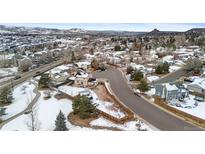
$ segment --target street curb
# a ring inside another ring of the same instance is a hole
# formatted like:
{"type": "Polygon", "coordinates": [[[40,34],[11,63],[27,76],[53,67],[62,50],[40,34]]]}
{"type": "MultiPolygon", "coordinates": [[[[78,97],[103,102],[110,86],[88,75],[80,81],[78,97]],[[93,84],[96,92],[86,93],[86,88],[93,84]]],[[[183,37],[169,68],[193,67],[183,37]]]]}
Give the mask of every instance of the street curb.
{"type": "Polygon", "coordinates": [[[134,118],[136,118],[141,121],[147,125],[154,131],[158,131],[161,130],[157,128],[144,119],[138,115],[136,114],[138,113],[136,113],[122,102],[115,94],[112,90],[111,85],[110,87],[110,82],[107,78],[108,82],[106,83],[108,83],[110,88],[108,89],[111,91],[112,95],[113,95],[120,100],[121,104],[130,110],[131,110],[134,115],[134,118]]]}
{"type": "MultiPolygon", "coordinates": [[[[185,119],[184,118],[177,115],[172,112],[169,111],[156,104],[155,104],[146,98],[142,95],[140,95],[140,97],[149,103],[158,108],[161,110],[162,110],[167,113],[175,117],[188,123],[192,125],[202,129],[205,130],[205,128],[204,128],[192,123],[189,121],[185,119]]],[[[132,90],[133,91],[129,84],[128,84],[127,80],[124,75],[122,71],[119,69],[118,70],[122,73],[124,80],[125,80],[127,84],[131,91],[132,90]]]]}
{"type": "MultiPolygon", "coordinates": [[[[156,127],[144,119],[136,113],[131,110],[133,109],[131,109],[122,102],[123,104],[133,112],[135,117],[136,117],[142,121],[155,131],[160,131],[160,129],[156,127]]],[[[124,75],[122,71],[118,68],[116,69],[119,70],[121,72],[122,76],[126,83],[127,83],[127,80],[124,75]]],[[[131,91],[133,91],[130,85],[128,83],[127,85],[131,91]]],[[[112,93],[114,93],[113,90],[112,93]]]]}

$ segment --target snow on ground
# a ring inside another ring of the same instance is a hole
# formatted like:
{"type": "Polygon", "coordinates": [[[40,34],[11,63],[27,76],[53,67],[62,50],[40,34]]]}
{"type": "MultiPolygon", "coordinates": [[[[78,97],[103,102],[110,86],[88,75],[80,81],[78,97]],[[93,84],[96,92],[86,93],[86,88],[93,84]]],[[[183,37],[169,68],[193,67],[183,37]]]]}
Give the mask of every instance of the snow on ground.
{"type": "Polygon", "coordinates": [[[98,100],[93,101],[97,104],[98,104],[97,108],[102,111],[109,114],[110,115],[111,115],[117,118],[121,118],[125,117],[125,114],[118,108],[114,106],[113,107],[113,103],[99,100],[98,100]]]}
{"type": "Polygon", "coordinates": [[[87,90],[89,91],[89,89],[87,88],[71,87],[73,86],[62,85],[64,86],[57,87],[59,88],[57,89],[63,92],[68,94],[69,95],[74,97],[75,96],[79,95],[80,92],[83,92],[87,90]]]}
{"type": "Polygon", "coordinates": [[[58,89],[63,92],[68,94],[72,96],[77,96],[80,92],[89,91],[91,96],[92,96],[93,100],[94,103],[98,104],[97,108],[100,110],[105,112],[117,118],[121,118],[125,116],[125,114],[118,108],[116,108],[112,102],[102,101],[104,100],[99,100],[97,95],[96,94],[96,93],[91,90],[87,88],[83,88],[75,87],[64,85],[65,86],[60,86],[58,89]]]}
{"type": "Polygon", "coordinates": [[[129,74],[125,76],[128,81],[130,81],[131,77],[131,75],[129,74]]]}
{"type": "Polygon", "coordinates": [[[148,76],[147,79],[149,82],[152,82],[160,78],[157,76],[148,76]]]}
{"type": "Polygon", "coordinates": [[[151,96],[155,95],[155,88],[152,88],[148,91],[144,93],[146,94],[151,97],[151,96]]]}
{"type": "Polygon", "coordinates": [[[91,126],[99,126],[110,127],[114,127],[122,130],[131,131],[135,131],[139,129],[137,128],[140,128],[135,125],[140,123],[141,125],[140,129],[141,127],[141,130],[147,129],[145,130],[152,130],[151,128],[144,123],[138,120],[139,121],[133,121],[127,122],[124,124],[116,124],[102,117],[99,118],[90,122],[91,126]]]}
{"type": "Polygon", "coordinates": [[[38,81],[40,80],[41,76],[37,76],[33,78],[33,80],[38,81]]]}
{"type": "Polygon", "coordinates": [[[184,101],[185,102],[180,102],[177,100],[173,100],[173,101],[169,103],[169,105],[177,109],[185,112],[198,117],[204,119],[205,119],[205,102],[199,102],[195,100],[194,99],[195,96],[191,95],[189,95],[189,98],[185,98],[184,101]]]}
{"type": "Polygon", "coordinates": [[[57,73],[61,73],[63,71],[68,70],[74,65],[70,64],[66,64],[68,65],[61,65],[54,68],[47,72],[49,72],[53,74],[57,73]]]}
{"type": "Polygon", "coordinates": [[[173,72],[181,68],[181,67],[173,65],[174,66],[170,66],[169,68],[169,72],[173,72]]]}
{"type": "Polygon", "coordinates": [[[31,83],[28,81],[14,88],[13,95],[13,103],[7,106],[4,106],[4,108],[7,108],[5,112],[6,112],[6,115],[2,116],[2,119],[5,120],[15,115],[24,110],[35,96],[36,94],[32,91],[35,89],[35,85],[32,83],[31,83]]]}
{"type": "Polygon", "coordinates": [[[14,74],[18,72],[18,68],[17,67],[13,67],[11,68],[0,68],[0,77],[4,77],[10,75],[16,75],[14,74]]]}
{"type": "Polygon", "coordinates": [[[172,55],[168,55],[164,57],[163,56],[162,61],[164,62],[168,61],[167,62],[172,60],[173,58],[173,56],[172,55]]]}
{"type": "Polygon", "coordinates": [[[0,83],[8,81],[7,82],[9,82],[9,80],[10,80],[15,77],[12,76],[10,77],[5,77],[0,79],[0,83]]]}
{"type": "Polygon", "coordinates": [[[175,60],[174,64],[180,66],[182,66],[186,64],[181,60],[175,60]]]}
{"type": "MultiPolygon", "coordinates": [[[[55,121],[57,116],[61,109],[61,111],[65,114],[66,118],[71,111],[72,113],[72,101],[67,99],[64,99],[58,100],[54,97],[53,97],[56,92],[54,92],[53,91],[52,96],[50,99],[44,100],[44,94],[42,90],[41,92],[41,96],[38,101],[36,106],[37,110],[37,118],[41,125],[39,130],[43,131],[52,130],[55,128],[55,121]]],[[[29,115],[25,115],[25,114],[13,120],[4,126],[3,126],[2,130],[29,130],[27,126],[27,124],[30,118],[29,119],[29,115]]],[[[67,120],[66,123],[68,129],[69,127],[69,130],[95,130],[95,129],[83,127],[81,127],[73,125],[67,120]]]]}

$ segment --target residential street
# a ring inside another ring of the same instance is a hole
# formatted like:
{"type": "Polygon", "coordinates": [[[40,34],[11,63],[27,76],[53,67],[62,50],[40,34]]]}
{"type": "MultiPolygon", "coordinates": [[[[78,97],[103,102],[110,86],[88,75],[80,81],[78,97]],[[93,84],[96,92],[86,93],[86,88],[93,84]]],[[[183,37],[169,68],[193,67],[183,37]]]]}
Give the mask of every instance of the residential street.
{"type": "MultiPolygon", "coordinates": [[[[98,78],[107,78],[110,82],[111,87],[116,96],[127,106],[131,109],[138,115],[147,121],[154,126],[161,130],[172,131],[186,131],[197,130],[201,130],[201,129],[182,120],[158,108],[150,103],[139,97],[135,95],[132,91],[128,86],[124,78],[119,70],[112,68],[102,72],[95,72],[93,73],[93,77],[98,78]]],[[[174,78],[170,77],[169,78],[173,79],[174,78]]],[[[167,78],[163,80],[167,80],[167,78]]],[[[175,74],[172,75],[176,76],[175,74]]],[[[179,75],[179,73],[176,74],[179,75]]]]}
{"type": "Polygon", "coordinates": [[[170,73],[164,77],[161,78],[155,81],[154,80],[154,84],[167,83],[173,82],[180,78],[182,76],[186,76],[187,74],[187,72],[182,68],[174,72],[170,73]]]}

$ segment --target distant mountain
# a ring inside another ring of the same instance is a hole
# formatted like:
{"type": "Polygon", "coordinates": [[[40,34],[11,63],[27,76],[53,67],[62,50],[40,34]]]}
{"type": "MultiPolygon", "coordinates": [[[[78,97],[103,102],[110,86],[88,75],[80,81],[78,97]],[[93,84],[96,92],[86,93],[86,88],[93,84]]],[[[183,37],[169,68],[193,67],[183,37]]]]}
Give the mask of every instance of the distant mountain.
{"type": "Polygon", "coordinates": [[[160,31],[157,29],[155,29],[149,32],[145,32],[127,31],[120,31],[108,30],[103,31],[87,30],[77,28],[67,29],[58,29],[50,28],[32,27],[34,28],[26,27],[21,27],[0,25],[0,34],[9,34],[28,35],[33,34],[52,35],[59,35],[57,34],[64,35],[77,36],[84,35],[103,36],[165,36],[169,35],[188,34],[205,34],[205,28],[194,28],[189,30],[185,32],[167,31],[160,31]]]}
{"type": "Polygon", "coordinates": [[[205,34],[205,28],[195,28],[191,29],[185,32],[187,34],[195,33],[196,34],[205,34]]]}
{"type": "Polygon", "coordinates": [[[47,28],[35,27],[31,28],[33,27],[22,27],[10,26],[0,25],[0,33],[14,33],[31,34],[64,34],[81,33],[85,33],[88,31],[81,29],[75,28],[67,30],[63,30],[51,28],[47,28]]]}
{"type": "Polygon", "coordinates": [[[98,35],[113,36],[135,36],[140,34],[144,34],[146,32],[142,32],[128,31],[119,31],[109,30],[105,30],[103,31],[89,31],[90,34],[98,35]]]}
{"type": "Polygon", "coordinates": [[[157,29],[155,29],[151,31],[150,34],[157,34],[161,32],[157,29]]]}
{"type": "Polygon", "coordinates": [[[146,36],[157,36],[170,35],[175,35],[180,33],[182,32],[170,31],[160,31],[157,29],[155,29],[149,32],[144,34],[146,36]]]}

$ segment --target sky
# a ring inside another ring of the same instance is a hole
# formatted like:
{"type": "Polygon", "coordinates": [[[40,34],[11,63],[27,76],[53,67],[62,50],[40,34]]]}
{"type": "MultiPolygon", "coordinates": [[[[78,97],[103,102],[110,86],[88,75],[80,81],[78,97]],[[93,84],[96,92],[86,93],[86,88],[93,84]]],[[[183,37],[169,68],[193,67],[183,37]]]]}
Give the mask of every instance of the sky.
{"type": "Polygon", "coordinates": [[[192,28],[205,28],[205,23],[6,23],[2,25],[13,26],[19,26],[32,27],[36,27],[51,28],[64,29],[79,28],[87,30],[106,30],[125,31],[141,31],[143,32],[150,31],[156,28],[157,29],[161,31],[184,31],[188,30],[192,28]]]}

